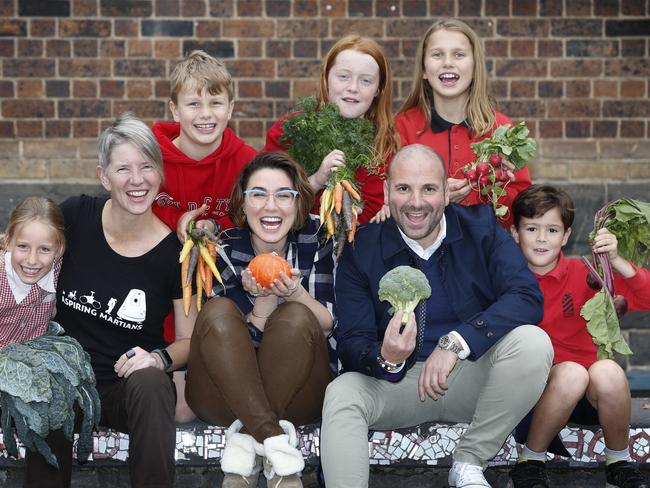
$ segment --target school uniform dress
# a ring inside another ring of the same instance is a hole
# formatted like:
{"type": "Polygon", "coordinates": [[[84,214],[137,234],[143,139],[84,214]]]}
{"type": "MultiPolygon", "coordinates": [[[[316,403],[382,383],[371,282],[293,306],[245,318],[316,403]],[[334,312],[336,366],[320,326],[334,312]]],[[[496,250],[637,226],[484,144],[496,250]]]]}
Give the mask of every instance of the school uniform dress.
{"type": "Polygon", "coordinates": [[[23,342],[44,334],[52,315],[55,304],[56,283],[60,272],[62,262],[61,258],[56,259],[51,270],[35,284],[26,284],[22,282],[11,264],[11,251],[6,251],[0,257],[0,349],[11,343],[23,342]]]}

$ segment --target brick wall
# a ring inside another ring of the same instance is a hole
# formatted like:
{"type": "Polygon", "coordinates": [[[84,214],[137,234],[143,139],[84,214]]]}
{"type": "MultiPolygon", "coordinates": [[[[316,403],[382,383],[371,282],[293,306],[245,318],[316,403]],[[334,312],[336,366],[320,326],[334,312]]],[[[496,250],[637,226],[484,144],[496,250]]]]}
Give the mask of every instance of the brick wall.
{"type": "Polygon", "coordinates": [[[418,39],[435,17],[457,15],[475,27],[485,42],[493,90],[506,114],[517,120],[525,119],[540,142],[540,152],[531,170],[535,179],[636,185],[650,180],[650,102],[648,98],[650,17],[648,0],[296,0],[130,0],[0,0],[0,176],[4,181],[94,181],[94,141],[104,124],[127,108],[148,121],[167,118],[168,74],[178,57],[197,47],[224,59],[237,82],[233,129],[258,148],[270,123],[287,111],[296,97],[313,92],[321,58],[335,39],[352,31],[374,37],[382,43],[395,71],[396,107],[409,90],[414,54],[418,39]]]}

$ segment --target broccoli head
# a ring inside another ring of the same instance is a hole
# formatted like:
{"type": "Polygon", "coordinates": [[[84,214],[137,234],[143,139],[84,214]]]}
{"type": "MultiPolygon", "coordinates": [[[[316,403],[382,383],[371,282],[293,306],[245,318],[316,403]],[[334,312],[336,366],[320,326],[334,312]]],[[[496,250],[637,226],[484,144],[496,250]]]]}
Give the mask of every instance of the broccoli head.
{"type": "Polygon", "coordinates": [[[402,323],[407,323],[409,312],[414,311],[419,302],[430,297],[431,293],[431,288],[424,273],[418,269],[407,266],[398,266],[385,274],[380,280],[378,296],[381,301],[387,301],[392,305],[393,311],[403,311],[402,323]]]}

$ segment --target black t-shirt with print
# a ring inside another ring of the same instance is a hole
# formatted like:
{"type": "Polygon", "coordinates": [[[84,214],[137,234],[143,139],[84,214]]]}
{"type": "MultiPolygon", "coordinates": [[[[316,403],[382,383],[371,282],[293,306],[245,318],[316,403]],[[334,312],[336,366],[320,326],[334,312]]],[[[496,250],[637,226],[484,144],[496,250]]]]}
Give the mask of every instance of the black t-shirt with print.
{"type": "Polygon", "coordinates": [[[61,204],[65,219],[66,248],[57,291],[57,315],[55,320],[61,324],[69,335],[78,340],[91,357],[91,362],[98,382],[110,382],[117,379],[113,366],[119,356],[134,346],[139,346],[148,351],[165,346],[163,335],[163,320],[172,308],[172,300],[182,297],[178,259],[180,244],[172,231],[150,251],[139,257],[125,257],[116,253],[106,241],[101,222],[101,214],[108,197],[91,197],[83,195],[68,199],[61,204]]]}

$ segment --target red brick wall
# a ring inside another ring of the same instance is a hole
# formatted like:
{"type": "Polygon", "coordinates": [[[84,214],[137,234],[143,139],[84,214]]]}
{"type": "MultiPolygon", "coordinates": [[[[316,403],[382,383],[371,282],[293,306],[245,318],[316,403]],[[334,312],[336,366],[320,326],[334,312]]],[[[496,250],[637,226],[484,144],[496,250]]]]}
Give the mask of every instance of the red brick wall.
{"type": "Polygon", "coordinates": [[[176,60],[191,49],[201,48],[225,60],[236,80],[236,101],[233,125],[238,134],[259,148],[269,124],[288,110],[296,97],[313,92],[320,60],[334,39],[353,31],[374,37],[382,43],[395,71],[396,107],[409,90],[415,48],[422,33],[438,16],[459,16],[476,28],[485,42],[493,90],[506,114],[517,120],[525,119],[540,142],[540,153],[532,168],[533,178],[587,181],[640,182],[650,179],[650,103],[648,99],[650,18],[648,0],[299,0],[292,2],[285,0],[0,0],[0,178],[14,180],[68,181],[94,178],[94,140],[103,126],[123,110],[132,110],[148,121],[167,118],[168,75],[176,60]]]}

